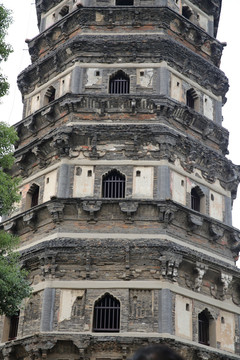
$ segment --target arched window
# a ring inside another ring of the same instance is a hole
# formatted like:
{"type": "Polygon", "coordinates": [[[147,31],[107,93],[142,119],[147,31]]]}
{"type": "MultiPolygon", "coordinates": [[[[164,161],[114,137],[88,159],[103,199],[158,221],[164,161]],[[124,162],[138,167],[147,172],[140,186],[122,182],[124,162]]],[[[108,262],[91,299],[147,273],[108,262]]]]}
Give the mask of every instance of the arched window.
{"type": "Polygon", "coordinates": [[[121,70],[118,71],[118,72],[114,74],[110,77],[109,86],[109,93],[112,94],[128,94],[129,92],[130,84],[130,80],[128,75],[126,74],[121,70]]]}
{"type": "Polygon", "coordinates": [[[196,101],[198,98],[198,96],[196,92],[192,87],[191,89],[189,89],[186,93],[186,105],[191,108],[194,109],[196,109],[196,101]]]}
{"type": "Polygon", "coordinates": [[[198,341],[200,344],[209,345],[209,317],[206,311],[207,310],[203,310],[198,316],[198,341]]]}
{"type": "Polygon", "coordinates": [[[93,331],[96,332],[119,332],[120,326],[120,302],[110,294],[106,293],[103,297],[96,301],[94,306],[93,325],[93,331]]]}
{"type": "Polygon", "coordinates": [[[46,92],[44,100],[44,105],[46,105],[55,100],[56,90],[53,86],[50,86],[46,92]]]}
{"type": "Polygon", "coordinates": [[[134,5],[134,0],[116,0],[116,5],[119,6],[129,6],[134,5]]]}
{"type": "Polygon", "coordinates": [[[201,198],[198,191],[197,192],[197,188],[193,188],[191,191],[191,209],[192,209],[196,211],[200,212],[200,204],[201,198]]]}
{"type": "Polygon", "coordinates": [[[19,322],[20,311],[17,311],[16,314],[15,314],[10,317],[9,318],[10,323],[8,341],[16,339],[18,330],[18,326],[19,322]]]}
{"type": "Polygon", "coordinates": [[[105,198],[125,198],[125,185],[126,179],[125,181],[125,176],[115,169],[113,169],[103,176],[102,187],[102,197],[105,198]]]}

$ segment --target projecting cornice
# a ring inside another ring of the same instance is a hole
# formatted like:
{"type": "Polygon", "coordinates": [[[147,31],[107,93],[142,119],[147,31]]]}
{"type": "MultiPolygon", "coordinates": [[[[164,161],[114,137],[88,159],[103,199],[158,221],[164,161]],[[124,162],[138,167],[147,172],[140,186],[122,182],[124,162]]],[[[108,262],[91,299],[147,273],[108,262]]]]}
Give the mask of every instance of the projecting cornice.
{"type": "Polygon", "coordinates": [[[127,95],[121,96],[81,94],[82,95],[67,94],[35,112],[15,125],[19,138],[18,147],[25,146],[32,141],[31,136],[38,137],[40,132],[44,133],[45,127],[49,133],[48,126],[57,127],[63,118],[65,124],[73,121],[77,123],[89,122],[89,116],[91,113],[91,120],[103,123],[109,120],[109,115],[113,123],[136,123],[140,124],[147,123],[167,123],[177,128],[184,133],[188,133],[191,129],[200,142],[204,141],[207,145],[212,147],[224,155],[228,153],[228,131],[224,128],[216,123],[183,104],[165,96],[147,95],[127,95]]]}
{"type": "Polygon", "coordinates": [[[40,140],[34,140],[34,143],[20,149],[15,152],[16,160],[16,172],[20,171],[20,175],[24,177],[30,176],[41,168],[47,167],[51,162],[55,162],[62,158],[67,158],[72,159],[80,157],[93,160],[116,159],[116,153],[107,147],[106,143],[116,144],[118,151],[118,155],[123,159],[130,159],[150,161],[167,160],[173,164],[177,159],[185,171],[192,173],[196,168],[200,170],[204,179],[210,183],[219,180],[223,188],[231,192],[233,198],[235,198],[238,185],[240,181],[240,166],[235,165],[218,152],[207,146],[196,141],[192,138],[161,124],[118,124],[112,125],[104,124],[84,125],[75,125],[69,126],[65,126],[51,131],[40,140]]]}
{"type": "Polygon", "coordinates": [[[212,93],[225,99],[225,95],[228,90],[228,80],[223,72],[193,51],[168,36],[163,35],[136,35],[133,37],[130,35],[116,35],[114,38],[109,35],[85,35],[81,36],[79,35],[69,40],[56,50],[50,51],[48,55],[33,64],[20,74],[18,78],[18,85],[23,95],[31,93],[35,88],[54,78],[58,74],[77,61],[85,63],[89,63],[90,68],[92,62],[106,64],[111,64],[118,63],[120,58],[123,63],[141,64],[148,63],[160,63],[163,61],[167,62],[171,67],[197,83],[204,88],[210,90],[212,93]]]}
{"type": "MultiPolygon", "coordinates": [[[[33,244],[37,241],[36,250],[42,248],[42,238],[38,236],[38,230],[45,231],[49,235],[59,228],[59,238],[68,237],[59,245],[57,240],[55,246],[70,248],[76,246],[76,241],[81,244],[76,238],[83,239],[82,232],[86,238],[103,239],[112,237],[105,233],[105,224],[110,222],[115,230],[116,236],[124,242],[134,238],[134,245],[140,246],[141,242],[149,247],[159,246],[160,237],[163,241],[161,245],[164,249],[170,245],[164,243],[165,240],[172,242],[172,249],[178,252],[182,251],[189,255],[189,259],[194,255],[216,265],[220,262],[224,267],[234,265],[234,259],[238,256],[240,245],[240,235],[238,230],[207,215],[192,210],[188,207],[170,200],[136,199],[107,199],[95,197],[87,198],[53,198],[49,201],[36,206],[10,218],[1,223],[2,228],[24,238],[21,244],[26,250],[20,250],[31,256],[33,244]],[[69,236],[60,236],[67,231],[69,236]],[[130,231],[126,224],[130,226],[130,231]]],[[[48,243],[53,246],[52,240],[48,243]]],[[[94,241],[93,247],[97,246],[94,241]]],[[[193,262],[197,259],[192,258],[193,262]]]]}
{"type": "Polygon", "coordinates": [[[167,34],[172,34],[176,40],[183,43],[190,48],[194,48],[195,52],[213,63],[214,65],[219,66],[223,48],[223,44],[212,37],[202,29],[171,9],[166,7],[147,8],[139,7],[140,8],[129,7],[127,17],[125,11],[118,7],[110,9],[106,8],[81,8],[74,11],[55,23],[33,39],[28,41],[29,51],[33,62],[41,58],[49,52],[55,49],[74,34],[75,37],[78,34],[110,33],[114,37],[118,33],[132,34],[133,38],[136,34],[136,30],[139,34],[143,33],[144,37],[153,33],[157,34],[164,31],[167,34]]]}

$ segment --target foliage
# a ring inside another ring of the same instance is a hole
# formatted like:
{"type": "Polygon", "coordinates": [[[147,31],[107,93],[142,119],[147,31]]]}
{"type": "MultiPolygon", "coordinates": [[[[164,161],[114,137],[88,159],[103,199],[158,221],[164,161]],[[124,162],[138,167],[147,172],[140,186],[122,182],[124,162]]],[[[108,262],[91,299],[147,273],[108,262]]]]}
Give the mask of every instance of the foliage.
{"type": "MultiPolygon", "coordinates": [[[[0,314],[13,315],[19,308],[23,299],[30,295],[31,289],[27,280],[27,275],[26,270],[21,269],[20,260],[20,254],[15,251],[16,246],[18,243],[18,238],[1,230],[0,233],[0,314]]],[[[20,179],[16,178],[11,179],[10,171],[14,163],[13,151],[14,149],[14,144],[18,139],[17,135],[13,127],[9,127],[4,123],[0,121],[0,216],[8,213],[13,210],[14,203],[19,200],[18,187],[20,179]]],[[[10,12],[4,6],[0,4],[0,63],[7,60],[8,56],[12,50],[10,45],[5,42],[6,32],[11,21],[10,12]]],[[[5,76],[0,73],[0,98],[6,94],[9,87],[5,76]]]]}
{"type": "Polygon", "coordinates": [[[13,145],[18,138],[16,133],[13,127],[8,126],[2,122],[0,122],[0,190],[1,188],[0,195],[0,215],[6,214],[12,210],[13,203],[19,200],[18,190],[19,178],[13,178],[5,171],[11,169],[14,162],[13,151],[13,145]]]}
{"type": "MultiPolygon", "coordinates": [[[[12,51],[12,49],[10,45],[5,42],[5,39],[7,32],[8,27],[12,20],[10,15],[10,11],[6,9],[3,5],[0,4],[0,64],[2,61],[6,61],[9,55],[12,51]]],[[[9,87],[9,85],[4,75],[0,73],[0,97],[4,96],[7,92],[9,87]]]]}
{"type": "Polygon", "coordinates": [[[27,280],[27,271],[21,268],[19,260],[19,253],[13,251],[12,248],[19,241],[16,237],[9,234],[3,231],[0,231],[0,314],[13,315],[19,308],[23,299],[24,298],[30,296],[31,289],[27,280]]]}
{"type": "MultiPolygon", "coordinates": [[[[21,268],[19,258],[20,254],[14,251],[18,242],[18,238],[3,231],[0,231],[0,314],[13,315],[18,310],[22,300],[26,297],[30,295],[30,287],[27,280],[27,274],[25,270],[21,268]]],[[[2,215],[12,210],[14,202],[19,200],[18,188],[19,180],[18,178],[13,178],[5,171],[11,169],[14,162],[13,151],[13,145],[18,138],[14,128],[8,126],[2,122],[0,122],[0,214],[2,215]]]]}

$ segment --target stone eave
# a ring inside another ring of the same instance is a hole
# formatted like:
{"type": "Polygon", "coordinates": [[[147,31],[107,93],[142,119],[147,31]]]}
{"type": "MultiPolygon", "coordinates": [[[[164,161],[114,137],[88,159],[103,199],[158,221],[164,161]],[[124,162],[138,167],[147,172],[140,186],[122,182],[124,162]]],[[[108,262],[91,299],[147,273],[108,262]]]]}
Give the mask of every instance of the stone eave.
{"type": "MultiPolygon", "coordinates": [[[[235,198],[238,185],[240,181],[240,166],[235,165],[228,159],[212,148],[202,143],[201,144],[192,137],[186,134],[181,133],[163,124],[116,124],[112,125],[106,124],[75,124],[70,126],[63,126],[53,130],[40,139],[35,139],[33,144],[29,143],[27,146],[16,150],[15,155],[18,166],[22,171],[21,176],[28,176],[32,165],[42,168],[47,167],[53,157],[58,159],[63,158],[74,158],[83,153],[84,157],[93,160],[106,159],[110,160],[114,155],[108,150],[104,151],[104,144],[106,140],[120,144],[124,149],[124,156],[121,160],[131,158],[151,161],[165,159],[172,163],[178,158],[185,172],[193,173],[194,169],[199,169],[202,173],[203,178],[210,183],[214,182],[218,179],[224,189],[231,191],[233,198],[235,198]],[[149,147],[151,143],[153,147],[151,151],[149,147]],[[146,144],[149,144],[146,150],[146,144]],[[94,133],[92,130],[94,126],[94,133]]],[[[18,170],[15,167],[14,172],[18,170]]]]}
{"type": "Polygon", "coordinates": [[[212,360],[238,360],[239,356],[231,353],[219,350],[209,346],[200,345],[195,342],[181,339],[169,334],[153,333],[124,333],[106,334],[70,332],[66,333],[60,332],[52,332],[42,333],[40,332],[33,335],[19,338],[1,345],[0,348],[2,355],[7,357],[16,356],[15,352],[21,351],[25,356],[35,356],[39,357],[43,354],[46,358],[50,354],[57,343],[72,343],[79,352],[79,357],[84,358],[89,357],[91,353],[95,353],[99,351],[99,347],[103,351],[109,351],[114,344],[115,351],[122,355],[123,354],[125,358],[129,358],[139,347],[156,344],[166,344],[179,353],[190,356],[196,360],[200,360],[208,358],[212,360]]]}
{"type": "MultiPolygon", "coordinates": [[[[22,143],[26,144],[32,136],[37,137],[39,132],[46,127],[51,126],[57,126],[58,121],[64,116],[71,115],[71,120],[75,114],[92,113],[92,120],[104,122],[109,120],[109,115],[115,117],[118,113],[121,119],[121,124],[128,122],[137,122],[141,123],[145,122],[139,118],[141,114],[153,114],[153,119],[147,121],[160,123],[165,121],[170,124],[173,122],[179,123],[181,127],[180,131],[186,131],[186,129],[190,129],[196,133],[200,141],[203,139],[213,143],[224,155],[228,153],[228,131],[224,128],[216,123],[183,104],[165,96],[132,94],[119,97],[108,95],[83,94],[75,95],[69,93],[51,103],[35,112],[15,125],[15,128],[18,133],[19,139],[17,146],[18,150],[22,147],[22,143]],[[84,105],[86,98],[94,100],[94,107],[84,105]],[[146,100],[147,106],[142,104],[142,100],[146,100]],[[128,120],[123,119],[128,114],[128,120]]],[[[112,122],[119,122],[119,119],[112,118],[112,122]]],[[[81,123],[84,123],[83,118],[81,123]]]]}
{"type": "Polygon", "coordinates": [[[77,31],[81,32],[81,35],[88,32],[94,33],[94,32],[111,31],[113,37],[117,27],[118,31],[122,28],[124,32],[128,26],[128,33],[132,30],[145,33],[146,32],[157,31],[172,31],[179,40],[189,42],[189,46],[194,46],[196,52],[205,56],[208,60],[213,62],[217,66],[219,65],[223,48],[223,44],[208,34],[202,29],[168,7],[149,7],[146,13],[146,8],[142,7],[138,7],[138,11],[133,7],[128,7],[128,18],[124,17],[125,10],[118,8],[84,8],[86,7],[75,10],[32,39],[28,41],[29,51],[33,62],[37,60],[39,56],[43,57],[44,53],[52,50],[62,44],[62,40],[66,41],[73,32],[75,36],[77,31]],[[96,21],[96,16],[93,16],[96,11],[104,16],[105,21],[96,21]],[[151,30],[145,30],[144,25],[148,26],[151,20],[151,30]],[[204,44],[207,44],[208,51],[204,51],[204,44]],[[58,37],[54,36],[56,31],[61,33],[58,37]],[[119,20],[119,14],[123,14],[122,20],[119,20]],[[45,45],[45,51],[42,44],[43,40],[45,45]],[[194,33],[194,41],[191,41],[194,33]],[[145,14],[145,19],[141,14],[145,14]],[[93,25],[95,29],[94,31],[92,29],[93,25]]]}
{"type": "MultiPolygon", "coordinates": [[[[232,254],[232,259],[238,256],[240,248],[240,231],[209,216],[192,210],[188,207],[172,201],[173,200],[135,199],[111,199],[93,198],[56,198],[11,217],[1,223],[1,228],[11,232],[21,237],[23,234],[25,239],[28,233],[32,240],[32,232],[36,232],[39,226],[42,227],[51,222],[57,226],[61,224],[61,228],[64,229],[64,223],[70,221],[74,221],[75,227],[73,233],[81,233],[81,223],[88,223],[94,225],[96,234],[99,232],[104,233],[104,229],[100,230],[97,225],[107,221],[113,221],[115,228],[119,227],[119,234],[129,234],[121,224],[132,224],[133,234],[135,226],[137,229],[142,223],[146,223],[144,230],[142,229],[142,237],[146,234],[154,239],[154,236],[158,237],[160,230],[164,233],[182,240],[188,249],[188,244],[195,244],[191,236],[208,239],[208,245],[203,245],[206,250],[210,247],[217,254],[222,254],[223,248],[228,247],[229,255],[232,254]],[[108,208],[113,206],[116,212],[114,220],[112,217],[112,212],[109,210],[110,218],[108,219],[107,215],[108,208]],[[148,219],[147,214],[150,206],[153,215],[151,220],[148,219]],[[179,230],[179,223],[184,231],[181,236],[179,230]],[[80,229],[77,228],[77,223],[79,223],[80,229]],[[70,210],[71,216],[68,215],[70,210]]],[[[141,235],[136,233],[137,238],[141,238],[141,235]]],[[[216,262],[212,258],[210,262],[216,262]]]]}
{"type": "Polygon", "coordinates": [[[104,64],[115,64],[121,57],[123,62],[139,63],[152,62],[159,63],[165,60],[172,67],[199,84],[203,87],[212,91],[215,95],[220,96],[225,100],[225,95],[228,90],[228,81],[225,75],[220,69],[182,45],[168,36],[150,36],[149,34],[143,43],[142,36],[121,35],[111,36],[93,35],[81,36],[79,35],[67,41],[55,51],[50,51],[48,55],[31,65],[19,75],[18,80],[19,88],[23,95],[30,93],[34,90],[36,85],[41,85],[55,76],[74,61],[79,61],[87,63],[96,62],[104,64]],[[106,49],[106,42],[109,44],[106,49]],[[39,74],[41,74],[41,82],[39,74]]]}

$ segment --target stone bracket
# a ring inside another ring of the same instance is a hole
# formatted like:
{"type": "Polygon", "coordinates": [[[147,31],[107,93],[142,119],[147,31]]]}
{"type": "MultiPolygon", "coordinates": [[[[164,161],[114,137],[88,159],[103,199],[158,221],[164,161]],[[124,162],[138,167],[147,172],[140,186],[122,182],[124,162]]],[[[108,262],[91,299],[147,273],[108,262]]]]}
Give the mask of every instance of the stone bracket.
{"type": "Polygon", "coordinates": [[[138,202],[120,202],[119,204],[120,208],[123,213],[126,213],[126,218],[125,223],[129,223],[129,224],[133,223],[133,214],[137,211],[138,207],[138,202]]]}
{"type": "Polygon", "coordinates": [[[51,203],[47,205],[48,210],[51,215],[52,219],[54,223],[60,223],[62,220],[63,222],[64,210],[65,205],[63,203],[57,202],[51,202],[51,203]]]}
{"type": "Polygon", "coordinates": [[[213,240],[216,241],[220,240],[223,236],[224,232],[223,228],[220,227],[216,225],[211,223],[209,227],[209,232],[213,240]]]}
{"type": "Polygon", "coordinates": [[[189,213],[188,218],[188,222],[190,226],[190,230],[193,231],[197,230],[199,228],[203,225],[203,220],[202,216],[197,214],[193,214],[189,213]]]}
{"type": "Polygon", "coordinates": [[[201,290],[203,279],[203,278],[205,274],[208,269],[208,266],[202,263],[198,262],[197,261],[195,270],[197,271],[197,276],[194,283],[194,287],[193,289],[198,292],[202,291],[201,290]]]}
{"type": "Polygon", "coordinates": [[[31,230],[35,231],[36,229],[36,211],[32,210],[28,211],[23,217],[23,221],[31,230]]]}
{"type": "Polygon", "coordinates": [[[175,213],[177,210],[177,208],[175,206],[166,204],[158,204],[157,206],[159,210],[159,222],[164,223],[165,227],[173,221],[175,217],[175,213]]]}
{"type": "Polygon", "coordinates": [[[159,259],[161,263],[161,273],[163,277],[166,277],[171,279],[172,281],[177,282],[178,278],[178,269],[183,259],[183,255],[171,253],[167,251],[165,252],[163,252],[159,259]]]}
{"type": "Polygon", "coordinates": [[[89,213],[89,217],[88,222],[93,224],[97,222],[96,214],[99,210],[100,211],[102,205],[102,201],[94,201],[89,200],[91,201],[83,201],[82,204],[82,209],[87,212],[89,213]]]}

